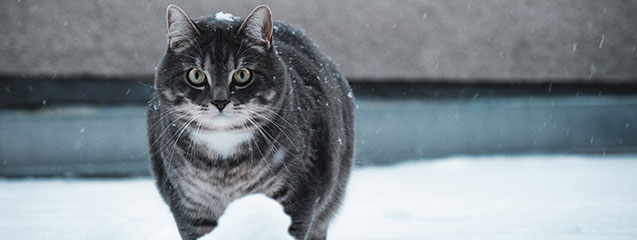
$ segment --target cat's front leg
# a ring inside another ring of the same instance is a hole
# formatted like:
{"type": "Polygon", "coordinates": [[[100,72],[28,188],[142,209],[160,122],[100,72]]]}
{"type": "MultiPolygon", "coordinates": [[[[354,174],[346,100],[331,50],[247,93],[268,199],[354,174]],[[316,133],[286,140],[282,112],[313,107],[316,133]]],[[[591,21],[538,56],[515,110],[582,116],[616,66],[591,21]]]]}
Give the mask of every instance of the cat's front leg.
{"type": "Polygon", "coordinates": [[[174,214],[175,219],[180,235],[183,240],[195,240],[201,237],[206,234],[210,233],[217,225],[217,219],[211,218],[203,218],[189,217],[185,214],[174,214]]]}
{"type": "Polygon", "coordinates": [[[178,227],[180,235],[183,240],[195,240],[201,237],[206,234],[210,233],[217,225],[216,221],[212,222],[208,222],[211,220],[192,220],[190,221],[182,222],[182,224],[178,224],[178,227]]]}
{"type": "Polygon", "coordinates": [[[308,233],[311,225],[312,217],[311,218],[312,213],[306,214],[299,214],[301,213],[292,215],[292,223],[288,230],[288,231],[295,239],[300,240],[305,240],[308,233]]]}
{"type": "Polygon", "coordinates": [[[292,223],[288,230],[288,231],[295,239],[300,240],[306,240],[311,226],[313,222],[314,218],[316,205],[317,205],[320,198],[314,194],[310,194],[294,197],[295,201],[288,204],[284,204],[285,209],[286,213],[290,215],[292,219],[292,223]]]}

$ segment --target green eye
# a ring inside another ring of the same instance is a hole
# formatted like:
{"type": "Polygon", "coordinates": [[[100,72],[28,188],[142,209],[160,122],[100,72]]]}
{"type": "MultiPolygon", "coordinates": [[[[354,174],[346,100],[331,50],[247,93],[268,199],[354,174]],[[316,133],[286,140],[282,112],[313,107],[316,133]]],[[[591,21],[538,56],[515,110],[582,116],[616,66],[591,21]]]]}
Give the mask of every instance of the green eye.
{"type": "Polygon", "coordinates": [[[250,70],[249,70],[246,68],[241,68],[237,70],[236,70],[233,75],[233,80],[237,86],[244,86],[248,84],[251,80],[252,78],[250,70]]]}
{"type": "Polygon", "coordinates": [[[205,85],[205,80],[206,78],[204,73],[202,70],[194,68],[189,71],[187,79],[189,83],[195,87],[201,87],[205,85]]]}

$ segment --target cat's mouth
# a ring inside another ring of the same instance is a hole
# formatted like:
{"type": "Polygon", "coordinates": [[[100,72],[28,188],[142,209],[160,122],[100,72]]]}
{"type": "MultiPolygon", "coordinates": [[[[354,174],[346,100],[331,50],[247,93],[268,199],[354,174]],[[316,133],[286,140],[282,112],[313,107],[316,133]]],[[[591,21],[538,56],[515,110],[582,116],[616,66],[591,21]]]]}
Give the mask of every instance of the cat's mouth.
{"type": "Polygon", "coordinates": [[[205,113],[200,115],[194,122],[191,127],[198,131],[204,131],[211,132],[218,131],[241,130],[247,130],[251,128],[248,120],[243,119],[236,114],[224,112],[218,113],[205,113]]]}
{"type": "Polygon", "coordinates": [[[203,107],[192,107],[184,112],[180,120],[188,127],[189,131],[196,132],[205,132],[234,131],[251,131],[263,127],[264,121],[268,120],[268,114],[259,111],[242,108],[235,108],[232,106],[227,106],[224,111],[218,111],[215,107],[215,109],[203,107]]]}

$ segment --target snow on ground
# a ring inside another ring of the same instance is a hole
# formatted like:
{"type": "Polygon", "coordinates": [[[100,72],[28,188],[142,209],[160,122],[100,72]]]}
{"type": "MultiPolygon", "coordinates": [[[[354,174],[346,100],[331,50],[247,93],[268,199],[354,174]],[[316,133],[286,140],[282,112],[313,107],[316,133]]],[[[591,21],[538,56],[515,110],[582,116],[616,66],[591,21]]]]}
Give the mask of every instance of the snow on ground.
{"type": "Polygon", "coordinates": [[[280,240],[294,240],[292,236],[288,234],[288,228],[292,222],[290,216],[285,214],[283,206],[276,201],[263,194],[253,194],[234,201],[227,207],[224,213],[219,219],[219,224],[215,230],[209,234],[204,236],[199,240],[236,239],[265,240],[275,239],[280,240]]]}
{"type": "MultiPolygon", "coordinates": [[[[329,233],[329,239],[460,239],[464,240],[493,239],[637,239],[637,160],[637,156],[614,157],[543,156],[513,157],[473,157],[413,162],[387,167],[371,167],[359,169],[353,173],[345,203],[329,233]]],[[[178,235],[169,211],[160,198],[150,178],[113,180],[0,180],[0,239],[178,239],[178,235]]]]}

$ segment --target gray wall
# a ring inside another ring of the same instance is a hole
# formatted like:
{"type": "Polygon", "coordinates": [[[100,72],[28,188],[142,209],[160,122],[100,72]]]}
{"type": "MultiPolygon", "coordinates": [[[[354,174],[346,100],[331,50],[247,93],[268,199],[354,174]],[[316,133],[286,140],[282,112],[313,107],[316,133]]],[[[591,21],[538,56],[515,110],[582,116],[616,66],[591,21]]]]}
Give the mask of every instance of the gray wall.
{"type": "MultiPolygon", "coordinates": [[[[637,0],[487,0],[483,1],[463,0],[398,1],[366,0],[326,0],[322,1],[265,1],[271,6],[275,19],[288,21],[303,27],[334,60],[340,64],[344,73],[351,78],[364,79],[433,79],[455,81],[468,81],[479,79],[502,82],[511,80],[540,81],[635,82],[637,78],[637,59],[635,51],[637,43],[637,0]]],[[[108,0],[73,1],[52,0],[48,1],[13,0],[0,2],[0,74],[44,75],[62,77],[66,75],[87,74],[110,76],[142,75],[152,73],[166,45],[165,9],[169,2],[176,2],[193,16],[209,15],[221,10],[243,16],[262,1],[232,1],[210,0],[178,1],[142,1],[108,0]]]]}

